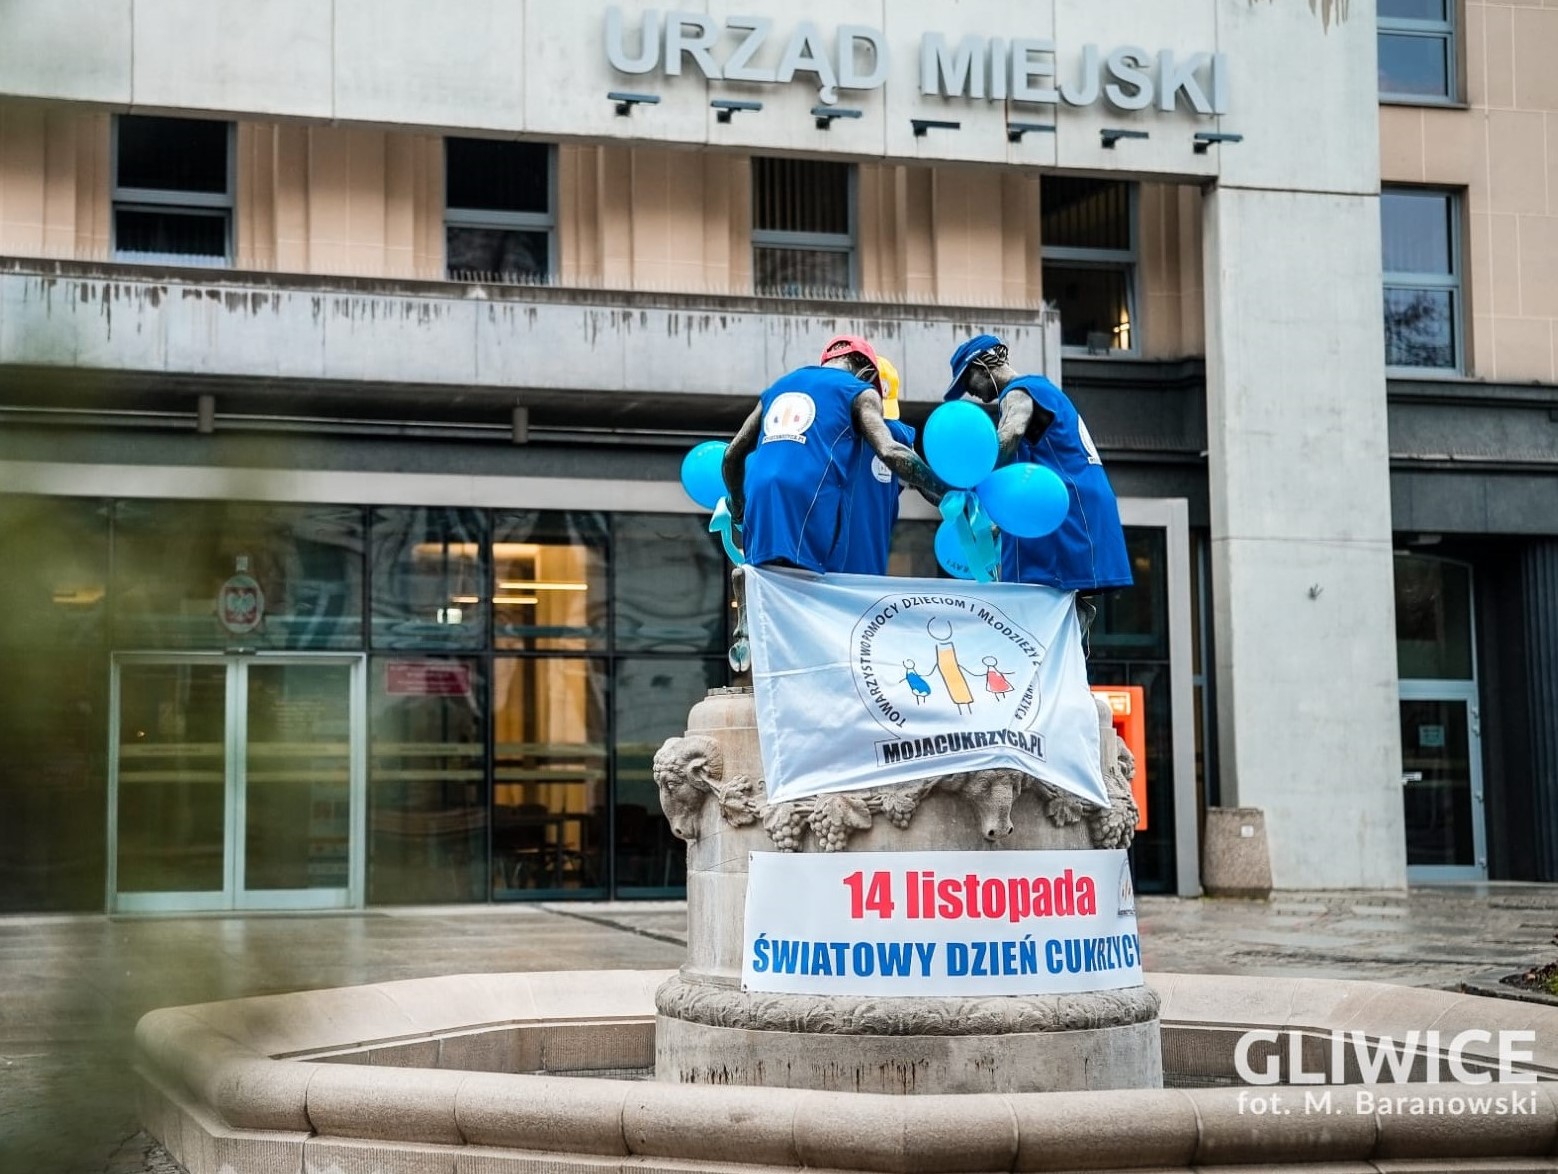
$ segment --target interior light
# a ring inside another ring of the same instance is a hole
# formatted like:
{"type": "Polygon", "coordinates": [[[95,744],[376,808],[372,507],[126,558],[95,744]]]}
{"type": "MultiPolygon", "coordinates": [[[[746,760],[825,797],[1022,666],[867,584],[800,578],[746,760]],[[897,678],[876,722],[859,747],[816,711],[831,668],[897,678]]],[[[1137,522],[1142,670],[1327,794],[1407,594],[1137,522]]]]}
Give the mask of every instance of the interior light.
{"type": "Polygon", "coordinates": [[[504,605],[533,605],[539,602],[538,596],[507,596],[499,595],[494,597],[493,604],[504,605]]]}
{"type": "Polygon", "coordinates": [[[551,582],[532,580],[505,580],[498,583],[499,589],[506,590],[555,591],[588,591],[588,584],[584,582],[551,582]]]}

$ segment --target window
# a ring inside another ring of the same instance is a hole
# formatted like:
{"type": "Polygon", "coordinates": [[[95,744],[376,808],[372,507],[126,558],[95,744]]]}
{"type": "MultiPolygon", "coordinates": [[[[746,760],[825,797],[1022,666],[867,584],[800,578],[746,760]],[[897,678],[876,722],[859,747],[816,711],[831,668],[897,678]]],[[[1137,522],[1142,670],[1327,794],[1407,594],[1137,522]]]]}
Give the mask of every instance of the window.
{"type": "Polygon", "coordinates": [[[1400,368],[1459,370],[1462,366],[1458,202],[1454,194],[1427,190],[1384,189],[1381,198],[1386,366],[1400,368]]]}
{"type": "Polygon", "coordinates": [[[849,164],[759,157],[752,160],[753,204],[754,287],[759,294],[790,297],[807,296],[837,297],[855,288],[855,229],[853,169],[849,164]]]}
{"type": "Polygon", "coordinates": [[[1041,182],[1042,279],[1045,297],[1059,307],[1063,345],[1095,354],[1133,351],[1137,343],[1133,332],[1136,264],[1135,189],[1131,184],[1119,181],[1047,176],[1041,182]]]}
{"type": "Polygon", "coordinates": [[[555,204],[553,174],[554,151],[550,145],[492,140],[452,138],[446,140],[446,268],[449,279],[518,282],[544,282],[554,271],[555,204]]]}
{"type": "Polygon", "coordinates": [[[1456,98],[1453,0],[1378,0],[1378,87],[1381,98],[1406,102],[1451,101],[1456,98]]]}
{"type": "Polygon", "coordinates": [[[126,115],[117,119],[113,195],[113,250],[117,260],[167,262],[183,265],[225,266],[231,257],[233,194],[232,123],[206,120],[126,115]]]}

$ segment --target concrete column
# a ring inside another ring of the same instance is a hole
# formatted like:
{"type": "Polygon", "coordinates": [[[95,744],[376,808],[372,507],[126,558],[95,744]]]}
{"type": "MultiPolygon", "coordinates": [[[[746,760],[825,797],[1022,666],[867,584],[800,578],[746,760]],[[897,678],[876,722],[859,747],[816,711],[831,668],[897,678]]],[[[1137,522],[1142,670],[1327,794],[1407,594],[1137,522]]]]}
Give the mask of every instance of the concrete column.
{"type": "Polygon", "coordinates": [[[1204,202],[1209,456],[1219,734],[1224,805],[1264,809],[1274,888],[1371,888],[1404,886],[1405,856],[1400,759],[1377,196],[1364,191],[1284,191],[1224,184],[1204,202]]]}

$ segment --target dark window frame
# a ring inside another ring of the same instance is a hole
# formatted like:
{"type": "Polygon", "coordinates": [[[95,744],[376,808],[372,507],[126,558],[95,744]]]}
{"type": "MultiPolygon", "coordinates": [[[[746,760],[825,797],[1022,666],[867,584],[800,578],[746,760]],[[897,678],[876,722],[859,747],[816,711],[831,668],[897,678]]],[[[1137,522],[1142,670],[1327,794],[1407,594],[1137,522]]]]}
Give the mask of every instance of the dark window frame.
{"type": "MultiPolygon", "coordinates": [[[[1069,357],[1133,357],[1141,355],[1140,289],[1140,237],[1139,224],[1140,184],[1122,180],[1127,192],[1127,247],[1123,249],[1051,245],[1041,239],[1040,251],[1041,279],[1043,269],[1049,266],[1121,273],[1124,278],[1129,346],[1113,347],[1101,353],[1086,345],[1062,345],[1062,354],[1069,357]]],[[[1043,185],[1065,176],[1045,176],[1040,180],[1041,222],[1043,185]]]]}
{"type": "Polygon", "coordinates": [[[751,160],[752,200],[752,218],[751,241],[755,292],[760,296],[785,297],[852,297],[858,295],[860,282],[858,186],[858,169],[854,164],[827,160],[801,160],[793,162],[815,163],[845,168],[846,190],[847,233],[802,232],[758,227],[758,160],[769,156],[753,156],[751,160]],[[842,254],[847,257],[848,269],[847,286],[840,289],[828,287],[805,287],[792,293],[780,288],[757,285],[756,276],[758,249],[806,253],[842,254]]]}
{"type": "Polygon", "coordinates": [[[1385,204],[1383,197],[1393,195],[1442,197],[1446,201],[1447,253],[1450,270],[1448,274],[1426,273],[1382,269],[1382,295],[1393,290],[1448,292],[1451,297],[1451,341],[1453,360],[1450,365],[1434,366],[1388,364],[1388,337],[1386,341],[1387,372],[1420,376],[1426,374],[1457,376],[1466,373],[1464,233],[1462,223],[1464,200],[1460,189],[1403,185],[1383,185],[1381,191],[1382,226],[1385,204]]]}
{"type": "Polygon", "coordinates": [[[449,154],[448,145],[451,139],[470,136],[446,136],[443,141],[444,175],[446,205],[444,213],[445,275],[446,280],[466,282],[488,279],[510,284],[548,284],[556,280],[559,269],[557,221],[558,195],[558,149],[556,144],[534,144],[546,147],[546,175],[547,212],[526,212],[453,206],[447,204],[449,154]],[[513,274],[497,274],[487,278],[459,276],[450,268],[447,253],[449,228],[464,228],[545,233],[547,240],[546,272],[532,277],[513,274]]]}
{"type": "MultiPolygon", "coordinates": [[[[122,121],[137,115],[118,115],[113,119],[110,146],[110,256],[116,261],[135,263],[161,263],[208,268],[232,267],[234,263],[236,206],[236,122],[222,120],[225,127],[225,191],[220,193],[192,191],[179,189],[123,186],[119,182],[122,121]],[[122,251],[118,243],[117,220],[120,211],[169,213],[194,217],[221,218],[224,222],[224,251],[221,258],[206,254],[171,254],[122,251]]],[[[176,119],[180,121],[200,121],[192,119],[176,119]]]]}
{"type": "Polygon", "coordinates": [[[1387,36],[1431,40],[1441,42],[1445,65],[1445,85],[1442,94],[1426,94],[1390,91],[1381,87],[1378,93],[1379,101],[1384,104],[1417,105],[1461,105],[1460,88],[1458,18],[1459,0],[1445,0],[1445,19],[1433,21],[1395,17],[1377,16],[1376,40],[1387,36]]]}

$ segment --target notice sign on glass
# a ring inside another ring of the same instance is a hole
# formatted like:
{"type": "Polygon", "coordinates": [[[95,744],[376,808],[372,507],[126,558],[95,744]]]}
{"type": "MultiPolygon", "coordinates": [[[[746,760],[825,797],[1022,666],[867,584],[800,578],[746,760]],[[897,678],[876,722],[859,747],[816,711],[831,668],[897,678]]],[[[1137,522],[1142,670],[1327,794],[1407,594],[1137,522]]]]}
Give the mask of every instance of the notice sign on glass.
{"type": "Polygon", "coordinates": [[[461,663],[410,661],[390,661],[385,664],[385,691],[387,696],[468,696],[471,691],[471,671],[469,665],[461,663]]]}
{"type": "Polygon", "coordinates": [[[743,990],[826,995],[891,996],[1022,995],[1106,990],[1142,985],[1143,973],[1129,866],[1125,850],[751,854],[745,916],[743,990]]]}

